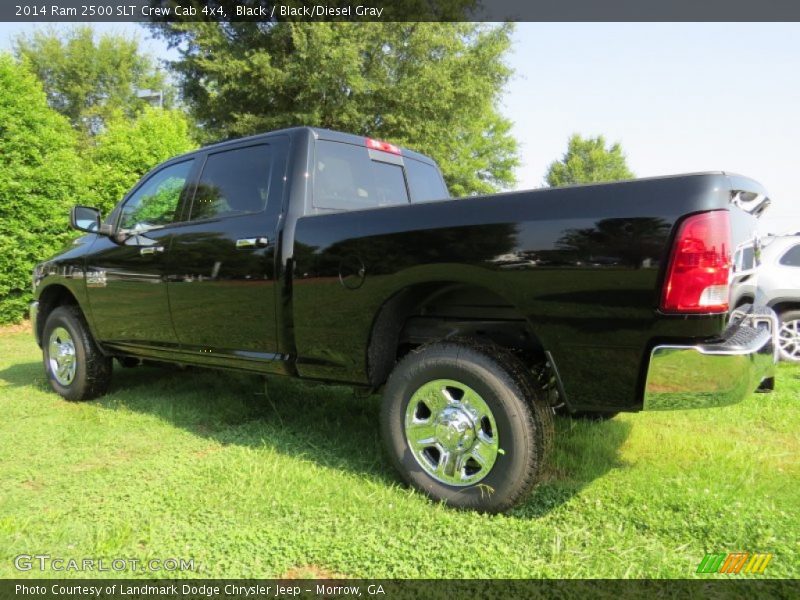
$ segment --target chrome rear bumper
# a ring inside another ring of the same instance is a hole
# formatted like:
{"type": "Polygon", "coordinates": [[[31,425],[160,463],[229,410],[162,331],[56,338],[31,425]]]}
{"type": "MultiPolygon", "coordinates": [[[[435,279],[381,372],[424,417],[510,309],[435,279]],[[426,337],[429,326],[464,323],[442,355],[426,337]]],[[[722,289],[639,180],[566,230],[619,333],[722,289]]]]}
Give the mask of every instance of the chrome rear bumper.
{"type": "Polygon", "coordinates": [[[778,349],[777,341],[778,323],[775,313],[770,308],[747,305],[733,312],[728,327],[719,341],[688,346],[682,345],[659,345],[652,349],[644,392],[644,410],[666,410],[723,406],[741,401],[765,381],[774,375],[778,349]]]}

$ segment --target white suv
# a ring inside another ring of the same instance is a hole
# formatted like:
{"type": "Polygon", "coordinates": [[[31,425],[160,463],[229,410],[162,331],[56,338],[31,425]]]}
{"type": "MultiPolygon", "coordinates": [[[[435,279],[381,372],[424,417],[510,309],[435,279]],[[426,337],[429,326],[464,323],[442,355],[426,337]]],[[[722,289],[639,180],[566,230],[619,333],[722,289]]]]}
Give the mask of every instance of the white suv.
{"type": "Polygon", "coordinates": [[[798,233],[766,237],[761,240],[751,241],[737,248],[734,258],[731,291],[731,306],[736,307],[749,302],[770,307],[776,311],[780,320],[779,348],[782,359],[800,363],[800,231],[798,233]]]}

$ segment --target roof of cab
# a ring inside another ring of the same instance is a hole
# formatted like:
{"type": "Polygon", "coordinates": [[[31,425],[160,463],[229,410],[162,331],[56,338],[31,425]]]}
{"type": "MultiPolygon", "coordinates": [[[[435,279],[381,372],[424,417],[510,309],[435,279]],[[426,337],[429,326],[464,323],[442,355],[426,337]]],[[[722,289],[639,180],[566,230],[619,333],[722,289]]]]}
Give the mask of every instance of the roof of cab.
{"type": "MultiPolygon", "coordinates": [[[[279,134],[287,134],[291,136],[303,133],[310,133],[316,139],[360,145],[364,145],[365,136],[356,135],[322,128],[303,126],[294,127],[271,131],[243,137],[229,139],[204,146],[193,151],[175,157],[166,162],[191,156],[198,153],[220,148],[244,141],[256,141],[263,138],[279,134]]],[[[429,157],[406,148],[401,148],[402,155],[434,166],[435,162],[429,157]]]]}
{"type": "MultiPolygon", "coordinates": [[[[357,145],[365,145],[366,136],[355,135],[322,128],[313,128],[310,129],[318,139],[337,142],[347,143],[357,145]]],[[[429,157],[404,147],[400,147],[403,156],[433,165],[436,163],[429,157]]],[[[392,140],[384,140],[390,142],[392,140]]]]}

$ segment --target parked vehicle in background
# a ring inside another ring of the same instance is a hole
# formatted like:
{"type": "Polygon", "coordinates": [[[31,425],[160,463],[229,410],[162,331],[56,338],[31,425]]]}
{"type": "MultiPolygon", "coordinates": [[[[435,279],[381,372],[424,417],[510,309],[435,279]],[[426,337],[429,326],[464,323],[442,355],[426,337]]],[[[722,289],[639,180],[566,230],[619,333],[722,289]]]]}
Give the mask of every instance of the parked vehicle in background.
{"type": "Polygon", "coordinates": [[[777,313],[779,321],[779,352],[782,359],[800,363],[800,232],[788,234],[768,236],[745,243],[737,249],[734,259],[734,271],[732,277],[732,306],[738,306],[753,302],[770,307],[777,313]]]}
{"type": "Polygon", "coordinates": [[[732,260],[730,295],[730,306],[735,308],[755,301],[757,284],[757,270],[756,249],[762,243],[757,236],[755,239],[748,240],[737,247],[732,260]]]}
{"type": "Polygon", "coordinates": [[[572,413],[678,409],[734,403],[773,380],[776,322],[772,311],[749,305],[729,314],[731,248],[753,236],[767,198],[761,186],[748,178],[717,172],[452,199],[432,159],[385,142],[321,129],[295,128],[209,146],[162,164],[144,177],[102,223],[97,209],[76,206],[71,215],[72,226],[87,233],[63,253],[35,267],[31,315],[51,387],[68,400],[82,400],[102,395],[109,388],[114,358],[129,364],[144,359],[306,378],[384,391],[380,423],[389,457],[409,484],[454,506],[497,512],[519,503],[540,477],[554,433],[553,410],[562,407],[572,413]]]}

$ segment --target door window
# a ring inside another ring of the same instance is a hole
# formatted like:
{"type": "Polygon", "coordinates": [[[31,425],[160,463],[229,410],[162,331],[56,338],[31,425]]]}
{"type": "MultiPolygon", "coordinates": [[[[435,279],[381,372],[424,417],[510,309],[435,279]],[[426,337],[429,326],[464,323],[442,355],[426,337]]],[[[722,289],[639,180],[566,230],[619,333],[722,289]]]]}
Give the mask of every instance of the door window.
{"type": "Polygon", "coordinates": [[[176,220],[180,204],[181,194],[192,166],[193,160],[188,160],[165,168],[151,176],[126,202],[121,212],[119,224],[121,229],[139,232],[163,226],[176,220]]]}
{"type": "Polygon", "coordinates": [[[190,221],[264,211],[268,199],[271,165],[270,145],[257,145],[215,153],[208,156],[194,196],[191,212],[190,221]]]}
{"type": "Polygon", "coordinates": [[[794,246],[785,253],[780,260],[781,265],[796,267],[800,267],[800,244],[794,246]]]}

